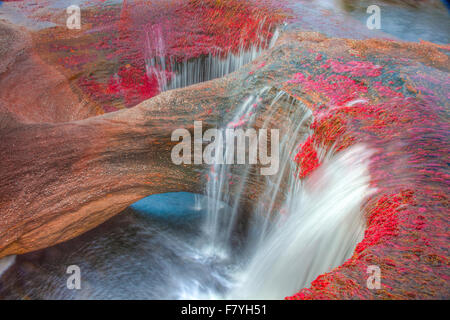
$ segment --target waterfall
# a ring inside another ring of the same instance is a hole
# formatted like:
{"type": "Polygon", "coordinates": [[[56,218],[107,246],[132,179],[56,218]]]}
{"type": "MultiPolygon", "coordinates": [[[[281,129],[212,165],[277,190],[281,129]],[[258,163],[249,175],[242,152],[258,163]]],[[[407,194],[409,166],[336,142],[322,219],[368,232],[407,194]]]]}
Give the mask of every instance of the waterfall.
{"type": "MultiPolygon", "coordinates": [[[[206,196],[196,195],[188,210],[192,219],[168,219],[170,215],[159,207],[158,213],[153,202],[153,213],[150,218],[136,218],[138,227],[119,237],[115,247],[110,245],[111,237],[105,236],[100,245],[94,244],[88,255],[84,250],[82,255],[96,261],[107,251],[102,249],[133,248],[133,256],[110,254],[102,260],[108,262],[104,269],[117,271],[103,273],[112,275],[112,282],[101,281],[111,286],[106,290],[97,282],[98,272],[87,273],[92,284],[101,290],[93,292],[82,291],[88,298],[92,295],[109,297],[109,290],[113,291],[127,281],[136,289],[117,293],[126,298],[133,294],[161,298],[203,299],[207,298],[254,299],[282,299],[306,287],[318,276],[344,263],[352,254],[358,242],[362,239],[365,226],[362,207],[366,198],[370,193],[368,165],[371,151],[359,144],[335,154],[332,150],[318,150],[321,166],[304,179],[299,179],[297,164],[293,161],[299,146],[313,133],[310,127],[313,117],[312,112],[300,101],[281,90],[269,86],[256,89],[243,100],[219,128],[222,133],[229,128],[250,129],[279,129],[279,160],[277,174],[265,176],[259,174],[258,165],[242,164],[226,164],[218,160],[234,155],[227,144],[213,155],[216,159],[207,171],[208,181],[205,187],[206,196]],[[128,237],[137,234],[136,240],[128,237]],[[125,265],[127,272],[122,272],[125,265]],[[128,240],[128,245],[122,246],[128,240]]],[[[177,88],[223,76],[256,58],[265,48],[273,46],[279,34],[277,29],[272,39],[264,39],[247,49],[242,45],[237,54],[216,52],[200,58],[179,63],[168,59],[163,28],[156,26],[151,34],[156,38],[151,41],[149,37],[146,44],[148,53],[147,72],[156,77],[162,91],[177,88]]],[[[14,263],[14,256],[0,260],[0,274],[14,263]]],[[[148,205],[144,199],[131,207],[137,212],[148,205]]],[[[187,203],[181,201],[181,208],[187,203]]]]}
{"type": "Polygon", "coordinates": [[[169,75],[168,65],[166,65],[166,59],[167,51],[164,40],[163,35],[163,30],[161,25],[153,25],[151,30],[146,32],[145,50],[146,56],[146,70],[149,77],[155,76],[156,80],[157,80],[160,92],[167,91],[167,79],[169,75]]]}
{"type": "Polygon", "coordinates": [[[242,46],[236,54],[229,52],[224,57],[220,57],[219,51],[209,53],[207,57],[203,57],[180,62],[171,62],[171,66],[170,69],[175,71],[173,75],[164,91],[172,89],[181,88],[194,84],[222,77],[238,69],[244,65],[252,61],[262,53],[263,49],[262,47],[253,46],[246,51],[242,46]]]}
{"type": "MultiPolygon", "coordinates": [[[[216,160],[209,173],[210,177],[206,187],[206,193],[208,197],[208,212],[204,229],[209,238],[208,245],[231,255],[231,238],[237,222],[242,196],[249,187],[246,182],[253,166],[247,165],[243,166],[224,164],[216,160]],[[230,180],[234,170],[239,170],[240,181],[235,185],[230,180]],[[228,203],[230,208],[224,208],[223,203],[228,203]],[[231,196],[233,190],[235,196],[231,196]]],[[[289,99],[283,103],[277,104],[283,97],[287,99],[287,94],[281,91],[277,94],[268,107],[270,115],[266,118],[262,128],[267,128],[273,114],[281,107],[287,106],[286,112],[292,115],[292,122],[285,130],[280,142],[282,154],[288,155],[306,136],[300,137],[298,141],[291,137],[298,137],[300,129],[306,129],[305,125],[311,117],[311,112],[295,100],[289,99]]],[[[258,217],[270,216],[274,208],[274,204],[284,176],[288,175],[291,170],[289,156],[281,158],[279,172],[275,177],[269,176],[265,181],[266,188],[261,196],[261,204],[266,203],[268,207],[259,206],[254,214],[258,217]],[[268,205],[266,199],[270,199],[268,205]]],[[[256,117],[258,104],[269,91],[270,87],[264,87],[257,94],[249,96],[237,109],[233,117],[223,129],[242,124],[238,126],[243,129],[251,128],[254,124],[256,117]]],[[[260,235],[264,234],[270,219],[265,219],[264,229],[259,231],[260,235]]],[[[223,158],[227,158],[229,150],[225,148],[223,158]]],[[[216,157],[222,156],[216,153],[216,157]]]]}
{"type": "MultiPolygon", "coordinates": [[[[237,70],[246,64],[252,61],[262,54],[265,49],[273,47],[280,34],[280,29],[276,28],[273,33],[271,39],[264,39],[261,35],[258,41],[247,48],[243,41],[235,54],[230,50],[226,52],[219,48],[215,49],[206,56],[190,59],[186,59],[182,61],[177,61],[171,57],[167,57],[168,53],[164,40],[164,34],[163,27],[155,24],[147,34],[145,46],[146,56],[146,65],[147,73],[149,77],[155,76],[158,82],[160,92],[180,88],[222,77],[237,70]]],[[[259,25],[258,30],[261,30],[264,25],[265,20],[262,20],[259,25]]]]}
{"type": "MultiPolygon", "coordinates": [[[[236,128],[246,129],[255,127],[258,115],[264,110],[263,124],[257,123],[260,129],[272,128],[274,123],[282,126],[281,130],[279,169],[277,174],[256,179],[253,165],[230,165],[218,160],[231,156],[226,146],[215,154],[215,160],[208,173],[205,203],[196,202],[195,207],[206,206],[207,212],[202,228],[203,236],[199,242],[200,257],[209,263],[226,265],[228,273],[219,282],[227,281],[228,293],[208,292],[206,296],[245,299],[280,299],[293,294],[307,285],[319,275],[340,265],[349,258],[363,235],[364,221],[361,208],[365,199],[370,193],[368,167],[370,152],[363,146],[355,146],[334,155],[333,150],[319,150],[319,159],[322,165],[306,179],[301,180],[296,176],[297,166],[293,159],[298,145],[304,142],[312,133],[309,127],[313,114],[303,104],[286,93],[269,87],[265,87],[246,98],[236,110],[233,116],[221,129],[236,128]],[[254,191],[256,199],[252,208],[242,208],[243,199],[254,191]],[[251,181],[258,181],[259,186],[251,185],[251,181]]],[[[152,33],[153,38],[147,37],[147,73],[156,77],[161,91],[179,88],[221,77],[238,69],[258,57],[265,49],[273,46],[280,34],[280,29],[275,29],[272,39],[261,39],[248,48],[242,43],[237,53],[223,52],[219,49],[204,56],[179,62],[169,58],[165,47],[163,27],[155,26],[152,33]]],[[[197,285],[192,287],[188,285],[183,291],[187,297],[205,296],[197,285]]]]}
{"type": "MultiPolygon", "coordinates": [[[[300,145],[311,135],[312,112],[299,101],[280,90],[270,87],[262,87],[246,97],[219,127],[223,130],[237,127],[242,129],[279,127],[280,131],[280,159],[277,173],[270,176],[259,175],[258,165],[221,164],[218,160],[208,170],[209,179],[205,187],[206,196],[178,193],[169,200],[168,195],[152,195],[153,200],[144,199],[132,205],[134,212],[117,216],[121,219],[108,227],[109,233],[94,231],[84,239],[72,240],[41,255],[33,263],[41,268],[29,268],[23,291],[18,290],[19,295],[47,299],[121,299],[139,298],[154,299],[279,299],[295,294],[318,276],[344,263],[351,255],[363,235],[364,223],[362,207],[366,196],[370,194],[368,164],[371,152],[359,144],[335,154],[332,150],[319,152],[321,166],[303,180],[298,179],[297,165],[293,160],[300,145]],[[72,264],[80,261],[83,272],[82,290],[65,290],[67,275],[62,267],[72,264]]],[[[20,264],[2,277],[2,283],[8,284],[17,276],[23,277],[20,264]]],[[[14,262],[14,256],[0,260],[0,274],[14,262]]],[[[221,155],[232,154],[227,143],[221,155]]]]}
{"type": "Polygon", "coordinates": [[[371,191],[369,187],[368,160],[371,153],[362,146],[355,146],[326,160],[319,169],[303,183],[299,181],[290,181],[289,192],[284,205],[287,213],[278,215],[272,223],[272,228],[268,234],[255,249],[255,253],[249,264],[236,278],[236,286],[228,295],[234,299],[280,299],[294,294],[306,286],[318,276],[340,265],[351,256],[357,244],[363,237],[365,224],[361,209],[364,199],[371,191]]]}
{"type": "MultiPolygon", "coordinates": [[[[230,185],[231,169],[231,165],[225,164],[220,164],[219,157],[223,159],[228,157],[229,150],[225,146],[224,154],[215,153],[216,160],[212,166],[209,175],[209,180],[206,188],[207,200],[207,215],[204,229],[208,239],[207,245],[211,251],[215,253],[220,252],[229,256],[231,244],[229,240],[231,236],[238,211],[240,202],[240,196],[243,192],[245,186],[245,182],[250,170],[250,166],[241,167],[241,181],[238,186],[239,190],[237,192],[238,196],[233,199],[230,196],[230,188],[236,186],[230,185]],[[228,203],[230,207],[224,206],[224,203],[228,203]]],[[[248,127],[253,123],[256,113],[252,112],[254,106],[259,100],[263,94],[270,89],[266,86],[256,95],[249,96],[240,106],[232,119],[227,125],[238,123],[244,118],[248,127]]]]}
{"type": "Polygon", "coordinates": [[[196,194],[194,196],[194,209],[195,211],[199,211],[202,210],[202,200],[200,195],[196,194]]]}
{"type": "MultiPolygon", "coordinates": [[[[284,91],[279,91],[272,99],[266,111],[270,114],[265,118],[262,128],[267,128],[273,118],[284,112],[286,117],[280,144],[280,165],[277,175],[263,177],[261,192],[251,212],[240,212],[241,197],[251,192],[248,179],[252,169],[250,165],[241,166],[222,164],[211,165],[206,191],[207,197],[207,214],[204,224],[206,254],[221,261],[236,260],[239,266],[233,275],[234,280],[232,288],[225,297],[241,299],[281,299],[296,292],[307,285],[319,275],[340,265],[350,257],[357,244],[362,238],[364,230],[364,221],[361,209],[364,200],[371,191],[369,187],[368,160],[371,153],[362,146],[355,146],[336,155],[331,152],[321,152],[321,167],[303,182],[296,177],[296,165],[293,160],[298,145],[304,142],[311,133],[309,126],[313,114],[300,102],[291,98],[284,91]],[[237,249],[233,239],[238,232],[238,221],[249,220],[249,228],[239,235],[245,244],[237,249]],[[230,178],[237,173],[241,180],[236,184],[230,184],[230,178]]],[[[241,127],[248,128],[255,124],[256,114],[253,110],[256,104],[269,95],[272,90],[266,86],[256,94],[248,97],[237,110],[227,127],[245,119],[241,127]]]]}

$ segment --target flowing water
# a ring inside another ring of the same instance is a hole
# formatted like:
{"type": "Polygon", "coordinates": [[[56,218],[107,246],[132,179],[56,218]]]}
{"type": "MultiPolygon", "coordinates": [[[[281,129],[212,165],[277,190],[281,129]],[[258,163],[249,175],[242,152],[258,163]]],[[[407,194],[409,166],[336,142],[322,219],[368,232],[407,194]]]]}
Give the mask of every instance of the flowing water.
{"type": "MultiPolygon", "coordinates": [[[[204,243],[207,254],[220,260],[229,260],[238,255],[238,268],[233,270],[231,290],[223,297],[245,299],[279,299],[304,287],[321,273],[329,271],[343,263],[350,256],[356,245],[362,238],[364,227],[364,220],[361,214],[361,207],[366,196],[370,193],[367,167],[370,151],[361,146],[357,146],[338,156],[326,153],[322,155],[323,166],[304,183],[293,174],[296,170],[292,158],[298,144],[304,141],[309,132],[306,125],[311,119],[311,113],[299,103],[289,99],[284,92],[279,92],[271,103],[269,113],[274,114],[278,113],[278,108],[287,108],[292,120],[284,131],[280,144],[281,156],[279,170],[275,176],[267,176],[253,212],[243,212],[239,211],[240,197],[253,190],[245,190],[254,186],[247,184],[251,169],[248,165],[239,171],[240,181],[236,186],[228,184],[233,173],[230,165],[218,164],[213,166],[207,186],[207,213],[204,228],[207,239],[204,243]],[[243,232],[239,228],[239,222],[246,219],[250,220],[248,228],[243,232]],[[233,239],[238,233],[241,241],[237,246],[233,239]],[[231,205],[224,210],[222,203],[227,203],[231,205]],[[235,253],[238,249],[241,255],[235,253]]],[[[253,118],[247,116],[250,112],[250,106],[270,89],[264,87],[257,95],[249,97],[238,111],[231,123],[235,123],[238,119],[247,118],[246,126],[251,127],[253,118]]],[[[270,116],[265,119],[263,129],[270,121],[270,116]]]]}
{"type": "Polygon", "coordinates": [[[280,135],[280,160],[278,174],[263,177],[254,207],[244,210],[240,204],[255,186],[251,183],[256,171],[252,165],[213,165],[209,171],[210,178],[203,196],[181,193],[151,196],[138,202],[125,212],[103,226],[67,243],[19,257],[18,261],[5,275],[0,282],[0,298],[82,299],[127,299],[134,298],[157,299],[225,299],[229,298],[250,299],[281,299],[308,285],[318,275],[342,264],[351,254],[363,235],[364,223],[361,210],[365,197],[370,193],[368,167],[370,152],[363,146],[355,146],[337,155],[323,152],[321,158],[324,165],[306,180],[296,179],[293,158],[298,144],[304,141],[310,133],[308,127],[312,117],[310,111],[283,92],[266,87],[245,99],[225,128],[239,120],[246,119],[241,128],[250,128],[256,124],[256,117],[252,110],[256,102],[271,101],[265,111],[268,115],[260,128],[270,127],[271,119],[282,112],[292,116],[285,118],[286,124],[280,135]],[[82,273],[82,290],[68,290],[66,286],[66,267],[78,264],[82,273]],[[239,176],[238,180],[229,178],[239,176]]]}
{"type": "MultiPolygon", "coordinates": [[[[184,87],[198,83],[222,77],[241,68],[244,65],[252,61],[262,54],[265,49],[273,47],[280,34],[280,30],[276,28],[271,39],[264,39],[262,37],[248,48],[242,43],[237,53],[229,52],[223,52],[219,49],[199,58],[190,59],[186,59],[180,62],[171,58],[167,58],[167,51],[164,40],[166,32],[161,25],[154,25],[146,34],[146,43],[145,43],[147,59],[146,68],[149,77],[155,76],[158,82],[160,92],[184,87]]],[[[259,30],[263,29],[264,19],[259,25],[259,30]]]]}
{"type": "MultiPolygon", "coordinates": [[[[364,229],[363,204],[370,193],[368,168],[371,151],[363,145],[357,145],[337,154],[324,150],[319,156],[323,165],[304,181],[296,178],[296,165],[293,160],[298,145],[306,140],[311,133],[308,128],[313,116],[301,103],[293,101],[287,94],[273,88],[265,87],[256,89],[242,103],[233,116],[221,129],[238,126],[242,128],[272,128],[272,121],[282,113],[287,115],[280,136],[280,154],[279,169],[276,175],[256,178],[255,166],[217,164],[208,169],[209,181],[205,187],[205,195],[179,193],[154,196],[144,199],[98,228],[68,242],[36,252],[13,258],[9,257],[0,261],[0,298],[83,299],[194,299],[203,298],[280,299],[293,294],[310,283],[315,277],[340,265],[351,256],[357,243],[362,239],[364,229]],[[70,290],[66,289],[67,267],[74,264],[80,266],[82,274],[82,290],[70,290]],[[266,106],[264,122],[258,122],[257,113],[253,110],[262,100],[266,106]],[[248,195],[256,196],[251,207],[244,205],[248,195]]],[[[156,27],[146,43],[147,57],[147,73],[156,75],[161,92],[220,77],[237,69],[260,55],[264,49],[273,45],[280,32],[275,32],[273,39],[264,39],[250,48],[242,47],[239,53],[212,54],[198,59],[179,62],[167,60],[164,45],[164,30],[156,27]]],[[[306,18],[320,17],[322,10],[300,1],[292,7],[306,13],[304,19],[308,25],[315,25],[306,18]]],[[[401,38],[406,22],[399,18],[397,25],[386,21],[385,26],[401,38]]],[[[433,31],[444,32],[428,19],[431,27],[424,35],[433,40],[433,31]]],[[[347,10],[343,15],[353,12],[353,17],[364,19],[360,11],[347,10]]],[[[336,35],[334,29],[321,22],[332,35],[336,35]]],[[[417,40],[412,32],[405,35],[408,40],[417,40]]],[[[405,11],[411,17],[418,12],[409,9],[405,11]]],[[[323,4],[331,1],[316,1],[323,4]]]]}
{"type": "Polygon", "coordinates": [[[370,154],[363,146],[357,146],[340,155],[327,160],[320,169],[311,176],[304,184],[294,180],[289,183],[289,190],[284,206],[286,213],[272,220],[270,231],[257,243],[254,256],[250,258],[249,265],[244,268],[239,275],[236,286],[230,293],[230,297],[241,299],[280,299],[290,292],[294,293],[305,287],[320,274],[327,272],[343,263],[352,253],[357,243],[363,239],[364,221],[361,211],[363,200],[370,191],[368,186],[369,180],[367,169],[367,161],[370,154]]]}

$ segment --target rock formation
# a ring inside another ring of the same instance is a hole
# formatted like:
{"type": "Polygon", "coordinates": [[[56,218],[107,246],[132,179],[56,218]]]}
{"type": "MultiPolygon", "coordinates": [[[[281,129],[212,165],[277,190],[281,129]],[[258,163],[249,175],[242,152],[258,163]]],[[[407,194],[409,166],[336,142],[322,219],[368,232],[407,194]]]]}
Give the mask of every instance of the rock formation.
{"type": "Polygon", "coordinates": [[[300,146],[298,159],[302,159],[302,152],[310,158],[298,162],[301,180],[318,166],[312,148],[318,145],[337,152],[356,142],[364,142],[376,150],[371,167],[372,184],[377,191],[362,209],[367,215],[367,232],[351,258],[340,267],[316,279],[310,286],[292,298],[448,298],[448,200],[449,188],[446,170],[449,146],[448,135],[448,47],[424,43],[409,43],[380,40],[353,40],[328,38],[318,33],[293,31],[286,32],[273,49],[233,74],[188,88],[165,92],[132,108],[84,119],[93,110],[69,112],[65,118],[66,110],[86,110],[82,100],[69,90],[65,81],[28,54],[26,42],[11,41],[21,32],[1,25],[2,31],[13,45],[11,51],[3,52],[0,67],[1,97],[0,154],[0,257],[37,250],[72,238],[100,224],[137,200],[150,194],[174,191],[202,191],[202,166],[176,166],[170,161],[171,132],[180,126],[192,130],[193,120],[202,120],[209,126],[215,126],[228,119],[234,108],[249,94],[265,86],[284,91],[310,108],[314,114],[313,133],[310,143],[300,146]],[[10,65],[39,71],[39,82],[33,78],[29,97],[22,94],[23,88],[14,86],[22,77],[5,72],[10,65]],[[366,288],[366,270],[368,265],[379,265],[383,270],[382,289],[373,291],[366,288]],[[59,90],[47,96],[51,103],[41,100],[46,88],[55,86],[59,90]],[[49,107],[62,105],[60,114],[49,107]]]}

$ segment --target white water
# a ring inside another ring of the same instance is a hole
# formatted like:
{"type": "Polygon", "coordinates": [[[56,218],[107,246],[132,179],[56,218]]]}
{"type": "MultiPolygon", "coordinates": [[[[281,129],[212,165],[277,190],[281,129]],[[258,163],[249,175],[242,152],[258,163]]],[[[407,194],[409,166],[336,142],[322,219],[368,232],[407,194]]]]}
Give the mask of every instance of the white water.
{"type": "Polygon", "coordinates": [[[0,259],[0,277],[1,277],[3,273],[7,271],[9,267],[10,267],[14,264],[16,256],[14,255],[10,256],[8,256],[0,259]]]}
{"type": "MultiPolygon", "coordinates": [[[[361,209],[365,199],[370,193],[368,167],[370,152],[363,146],[354,146],[337,154],[323,151],[319,153],[322,165],[308,179],[301,181],[296,176],[296,165],[293,160],[298,145],[304,142],[311,133],[309,127],[312,117],[310,110],[284,92],[265,86],[247,97],[238,108],[229,122],[224,124],[223,129],[237,126],[244,129],[255,126],[258,114],[264,111],[264,122],[258,126],[267,129],[280,129],[280,153],[279,170],[277,175],[260,177],[259,186],[251,185],[259,171],[249,165],[214,165],[209,172],[210,179],[206,187],[207,199],[197,196],[193,208],[200,212],[207,208],[207,214],[201,226],[201,234],[184,238],[165,233],[164,229],[151,229],[140,234],[140,242],[143,235],[152,234],[147,243],[142,241],[144,249],[138,252],[148,259],[143,262],[134,257],[117,256],[119,263],[111,263],[123,268],[126,258],[130,271],[142,263],[144,268],[131,274],[140,276],[140,280],[130,284],[133,294],[149,295],[154,298],[207,299],[227,298],[234,299],[282,299],[299,291],[318,276],[346,262],[363,236],[364,222],[361,209]],[[242,203],[245,197],[255,194],[258,189],[257,199],[252,201],[254,207],[243,210],[242,203]],[[146,267],[150,260],[152,268],[146,267]]],[[[253,48],[245,57],[230,54],[223,60],[213,56],[206,58],[207,72],[202,71],[205,65],[197,61],[187,62],[183,65],[181,73],[172,78],[172,83],[165,82],[165,68],[159,75],[160,85],[166,89],[206,80],[204,77],[220,76],[233,70],[260,53],[260,49],[253,48]]],[[[113,297],[109,293],[124,282],[122,271],[119,267],[108,291],[99,285],[100,291],[85,291],[86,297],[113,297]]],[[[158,64],[166,67],[164,42],[158,44],[158,64]]],[[[2,271],[2,264],[8,267],[12,264],[11,260],[0,261],[0,275],[2,271]]],[[[92,256],[99,257],[98,251],[93,250],[92,256]]],[[[119,297],[131,297],[128,291],[119,297]]]]}
{"type": "MultiPolygon", "coordinates": [[[[285,92],[279,91],[271,98],[262,128],[274,128],[271,123],[274,117],[285,111],[285,117],[281,130],[279,171],[276,175],[264,177],[261,183],[259,196],[250,212],[242,212],[242,198],[252,193],[250,182],[255,170],[252,165],[237,166],[222,164],[213,165],[208,173],[209,179],[206,188],[207,202],[195,201],[197,210],[206,207],[207,213],[203,226],[203,234],[194,250],[196,257],[209,263],[225,266],[213,276],[222,288],[228,288],[226,293],[216,291],[212,288],[207,289],[186,279],[180,279],[183,298],[281,299],[298,291],[306,286],[319,275],[340,265],[349,258],[363,235],[364,223],[361,208],[369,192],[368,159],[371,153],[362,146],[355,146],[337,155],[321,150],[320,155],[322,166],[304,182],[295,177],[296,165],[293,161],[297,146],[311,134],[308,126],[312,118],[311,112],[301,103],[291,98],[285,92]],[[242,228],[243,221],[247,223],[247,228],[242,228]],[[238,181],[230,179],[239,176],[238,181]]],[[[221,77],[236,70],[260,55],[265,48],[273,46],[279,35],[278,29],[270,41],[263,39],[246,51],[242,46],[237,55],[230,52],[224,55],[218,51],[201,58],[177,63],[167,59],[162,27],[151,32],[156,39],[147,39],[147,73],[156,75],[161,92],[221,77]]],[[[244,129],[254,126],[259,107],[254,109],[263,99],[267,99],[273,90],[267,86],[247,98],[236,111],[233,118],[223,128],[237,126],[244,129]]],[[[228,156],[225,149],[223,155],[218,153],[216,157],[228,156]]]]}
{"type": "MultiPolygon", "coordinates": [[[[257,42],[246,49],[243,42],[236,54],[230,51],[224,53],[220,48],[203,57],[178,62],[171,58],[167,58],[167,49],[164,41],[165,33],[162,26],[154,25],[147,34],[146,48],[147,60],[146,69],[150,78],[153,74],[156,78],[161,92],[173,89],[185,87],[194,84],[222,77],[240,68],[244,65],[252,61],[262,54],[265,49],[273,47],[280,34],[279,28],[275,29],[274,33],[271,39],[265,39],[261,37],[257,42]]],[[[258,27],[260,31],[264,25],[263,20],[258,27]]]]}
{"type": "MultiPolygon", "coordinates": [[[[283,133],[280,143],[280,168],[278,174],[266,177],[260,195],[252,212],[240,212],[241,197],[248,193],[248,178],[251,173],[251,166],[247,165],[239,170],[240,183],[230,185],[230,178],[237,168],[230,165],[214,165],[210,172],[210,177],[207,187],[207,215],[204,226],[203,256],[216,259],[221,263],[232,260],[235,267],[229,269],[231,279],[228,293],[219,298],[246,299],[280,299],[293,294],[305,287],[319,275],[340,265],[351,256],[358,242],[362,239],[364,230],[364,220],[361,209],[365,199],[370,192],[368,166],[370,152],[360,145],[351,148],[336,155],[323,152],[320,160],[324,163],[304,182],[295,177],[296,164],[292,161],[298,144],[305,141],[310,132],[308,126],[312,113],[300,103],[291,99],[283,92],[279,92],[273,99],[269,109],[270,116],[265,119],[264,128],[268,126],[272,116],[280,113],[282,108],[287,109],[289,117],[288,125],[281,129],[283,133]],[[250,219],[250,227],[242,236],[245,244],[236,252],[233,240],[237,231],[237,224],[244,219],[250,219]],[[225,208],[222,203],[228,203],[232,208],[225,208]]],[[[237,111],[230,123],[235,123],[239,119],[246,119],[245,127],[251,127],[256,119],[251,107],[271,90],[267,87],[260,90],[258,94],[248,97],[237,111]]],[[[218,298],[210,293],[207,297],[218,298]]],[[[198,298],[206,298],[203,294],[198,298]]]]}
{"type": "Polygon", "coordinates": [[[319,275],[340,265],[351,256],[356,244],[363,239],[364,221],[361,210],[364,198],[370,193],[367,165],[370,154],[363,146],[355,146],[327,160],[318,170],[311,175],[305,183],[298,181],[289,186],[289,194],[285,202],[286,214],[277,216],[272,223],[273,226],[266,238],[257,246],[255,255],[250,259],[250,263],[238,277],[236,286],[229,296],[235,299],[280,299],[293,294],[305,287],[319,275]]]}

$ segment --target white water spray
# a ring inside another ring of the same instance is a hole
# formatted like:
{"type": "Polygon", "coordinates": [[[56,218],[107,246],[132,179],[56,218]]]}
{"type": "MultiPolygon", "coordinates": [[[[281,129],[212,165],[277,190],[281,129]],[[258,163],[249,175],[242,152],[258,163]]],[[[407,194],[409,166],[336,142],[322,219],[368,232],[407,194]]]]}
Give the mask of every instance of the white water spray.
{"type": "MultiPolygon", "coordinates": [[[[261,35],[256,43],[247,48],[242,41],[241,45],[236,53],[229,51],[225,53],[219,48],[205,56],[193,59],[185,60],[179,62],[167,57],[167,49],[164,40],[164,32],[161,26],[156,25],[152,27],[151,32],[148,32],[145,45],[147,56],[146,63],[147,73],[149,77],[154,75],[158,82],[160,92],[180,88],[222,77],[237,70],[246,64],[252,61],[262,54],[267,49],[273,47],[280,34],[280,30],[276,28],[271,39],[264,39],[261,35]]],[[[265,22],[263,20],[259,25],[257,33],[260,34],[265,22]]]]}
{"type": "MultiPolygon", "coordinates": [[[[282,91],[277,91],[270,87],[264,87],[248,96],[237,109],[228,123],[223,124],[223,128],[234,127],[245,129],[256,126],[262,129],[276,128],[280,130],[279,170],[276,175],[255,177],[256,167],[249,165],[235,165],[217,164],[212,166],[208,174],[210,178],[206,188],[207,198],[197,196],[191,209],[200,212],[207,208],[206,217],[194,235],[185,238],[152,229],[147,241],[151,248],[136,252],[143,253],[152,259],[152,268],[142,268],[144,273],[154,268],[147,281],[139,281],[139,289],[146,294],[156,288],[161,289],[153,296],[188,299],[218,299],[222,298],[241,299],[282,299],[306,287],[319,275],[340,265],[349,258],[363,235],[364,221],[361,210],[365,199],[370,193],[368,167],[370,152],[362,146],[354,146],[337,154],[323,151],[319,152],[321,166],[304,181],[297,178],[297,166],[293,159],[299,145],[312,133],[309,127],[313,113],[300,102],[282,91]],[[242,204],[251,194],[253,207],[243,209],[242,204]]],[[[202,60],[185,62],[170,83],[166,82],[167,76],[166,51],[163,41],[158,41],[156,59],[149,61],[149,72],[160,72],[157,77],[161,87],[165,90],[198,82],[221,76],[238,68],[260,54],[262,46],[236,56],[230,53],[224,59],[211,55],[202,60]]],[[[4,264],[8,268],[12,263],[10,259],[0,261],[0,275],[4,264]]],[[[170,70],[175,70],[181,66],[170,66],[170,70]]],[[[156,32],[159,38],[163,39],[162,32],[156,32]]],[[[122,283],[122,276],[116,279],[117,283],[122,283]]]]}
{"type": "MultiPolygon", "coordinates": [[[[232,239],[239,220],[250,219],[250,228],[244,236],[246,245],[241,249],[248,254],[237,262],[240,266],[240,272],[233,271],[234,284],[225,297],[235,299],[281,299],[296,292],[305,287],[319,275],[340,265],[351,256],[357,244],[362,238],[364,230],[364,221],[361,208],[365,199],[370,194],[368,166],[369,158],[371,153],[362,146],[354,146],[336,155],[329,152],[323,154],[320,160],[323,165],[303,182],[295,176],[296,165],[293,161],[297,146],[305,141],[310,132],[308,125],[312,116],[310,111],[301,103],[288,97],[286,93],[280,91],[273,99],[269,107],[269,116],[265,119],[264,128],[270,123],[272,117],[280,113],[280,108],[286,108],[289,122],[284,129],[280,145],[280,169],[277,175],[266,177],[256,205],[251,212],[240,213],[241,197],[248,193],[248,178],[252,168],[247,165],[240,172],[240,181],[238,185],[229,185],[230,178],[233,174],[232,166],[222,164],[213,166],[207,186],[208,204],[208,212],[204,227],[206,238],[207,254],[225,260],[233,259],[234,254],[232,239]],[[224,208],[223,202],[230,204],[231,209],[224,208]]],[[[266,86],[257,94],[245,100],[230,123],[234,123],[238,119],[246,118],[245,126],[252,126],[256,116],[247,116],[251,111],[249,107],[270,91],[266,86]]]]}
{"type": "MultiPolygon", "coordinates": [[[[280,127],[280,157],[278,174],[271,176],[261,176],[257,166],[243,165],[213,165],[209,173],[210,179],[207,185],[207,197],[198,195],[189,208],[192,219],[164,218],[159,215],[147,217],[129,216],[136,222],[128,228],[113,229],[114,233],[97,233],[97,239],[80,252],[76,250],[66,256],[65,265],[73,263],[73,254],[86,263],[83,267],[85,277],[92,286],[79,292],[51,287],[56,283],[66,283],[66,274],[53,271],[52,262],[28,280],[24,292],[39,292],[44,299],[66,298],[75,299],[91,298],[102,299],[116,298],[185,299],[280,299],[295,294],[318,276],[345,262],[351,255],[362,236],[364,225],[361,208],[365,198],[371,191],[369,187],[368,160],[370,153],[362,146],[354,146],[337,154],[319,152],[322,165],[305,180],[297,179],[297,165],[293,160],[299,144],[304,142],[310,134],[311,112],[301,103],[284,92],[266,86],[248,96],[223,126],[239,123],[239,127],[245,130],[250,127],[267,128],[280,127]],[[98,270],[108,270],[99,277],[98,270]],[[45,282],[40,272],[46,272],[45,282]],[[124,289],[124,281],[129,285],[124,289]]],[[[12,263],[10,259],[0,261],[7,267],[12,263]]],[[[79,248],[79,242],[72,247],[79,248]]]]}
{"type": "Polygon", "coordinates": [[[234,299],[282,299],[299,291],[321,274],[327,272],[340,265],[351,256],[358,242],[362,240],[365,224],[361,209],[364,200],[371,191],[369,187],[368,160],[371,153],[362,146],[354,146],[326,160],[305,182],[295,181],[289,188],[289,193],[285,202],[286,214],[279,214],[272,223],[272,227],[266,238],[255,248],[256,252],[244,272],[238,276],[236,288],[228,295],[234,299]]]}

